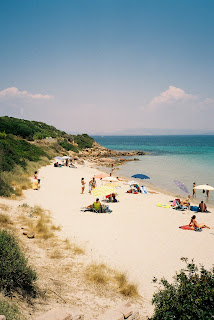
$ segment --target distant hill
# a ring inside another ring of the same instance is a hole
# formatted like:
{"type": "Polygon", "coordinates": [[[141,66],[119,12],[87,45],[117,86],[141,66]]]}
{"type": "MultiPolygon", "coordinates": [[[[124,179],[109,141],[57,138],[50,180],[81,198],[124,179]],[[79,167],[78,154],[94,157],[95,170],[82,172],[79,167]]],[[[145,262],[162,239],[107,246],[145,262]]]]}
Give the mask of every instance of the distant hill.
{"type": "Polygon", "coordinates": [[[0,196],[6,196],[10,195],[12,191],[16,192],[17,185],[23,189],[27,187],[26,182],[27,180],[22,177],[31,174],[34,169],[46,164],[57,154],[66,155],[71,151],[77,153],[81,150],[87,148],[92,148],[94,141],[95,140],[86,134],[76,135],[71,135],[59,130],[52,126],[41,122],[31,121],[9,117],[0,117],[0,196]],[[28,170],[31,166],[32,170],[28,170]]]}

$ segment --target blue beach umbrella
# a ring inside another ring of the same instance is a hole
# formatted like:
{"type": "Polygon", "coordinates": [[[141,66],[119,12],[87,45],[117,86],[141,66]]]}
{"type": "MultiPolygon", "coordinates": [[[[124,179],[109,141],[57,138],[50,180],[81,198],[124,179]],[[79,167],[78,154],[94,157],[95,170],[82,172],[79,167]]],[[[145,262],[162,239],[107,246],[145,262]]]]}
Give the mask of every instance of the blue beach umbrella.
{"type": "Polygon", "coordinates": [[[151,178],[146,175],[142,174],[136,174],[131,177],[142,179],[149,179],[151,178]]]}
{"type": "Polygon", "coordinates": [[[189,194],[189,192],[187,188],[184,184],[184,183],[181,182],[177,180],[174,180],[175,185],[186,193],[189,194]]]}

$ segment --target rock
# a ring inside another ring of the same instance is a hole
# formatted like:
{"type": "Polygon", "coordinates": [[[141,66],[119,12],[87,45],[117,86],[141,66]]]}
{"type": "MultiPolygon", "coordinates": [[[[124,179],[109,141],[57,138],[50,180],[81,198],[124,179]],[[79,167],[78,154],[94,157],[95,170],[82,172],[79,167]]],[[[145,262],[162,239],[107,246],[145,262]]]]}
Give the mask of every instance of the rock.
{"type": "Polygon", "coordinates": [[[138,311],[135,311],[132,315],[127,318],[124,319],[131,320],[140,320],[140,315],[138,311]]]}
{"type": "Polygon", "coordinates": [[[108,311],[98,317],[97,320],[124,320],[124,317],[122,313],[116,310],[108,310],[108,311]]]}
{"type": "Polygon", "coordinates": [[[130,303],[126,303],[126,304],[121,306],[121,307],[118,308],[118,311],[122,313],[125,319],[129,318],[133,313],[134,312],[132,307],[130,303]]]}
{"type": "Polygon", "coordinates": [[[63,308],[59,307],[55,307],[57,308],[52,309],[47,312],[46,312],[35,319],[36,320],[74,320],[72,316],[72,312],[68,309],[63,308]]]}
{"type": "Polygon", "coordinates": [[[6,320],[6,317],[4,315],[0,315],[0,320],[6,320]]]}
{"type": "Polygon", "coordinates": [[[29,232],[28,231],[27,236],[29,239],[35,238],[35,236],[34,232],[29,232]]]}

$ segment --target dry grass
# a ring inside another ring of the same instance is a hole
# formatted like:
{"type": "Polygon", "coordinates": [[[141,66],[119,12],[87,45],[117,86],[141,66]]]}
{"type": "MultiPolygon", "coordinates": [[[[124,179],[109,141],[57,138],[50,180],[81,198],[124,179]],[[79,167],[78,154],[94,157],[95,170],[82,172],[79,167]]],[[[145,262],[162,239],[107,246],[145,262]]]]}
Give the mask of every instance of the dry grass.
{"type": "Polygon", "coordinates": [[[15,166],[12,171],[8,172],[3,172],[2,171],[1,176],[4,182],[5,182],[9,185],[12,186],[15,191],[15,195],[19,197],[23,195],[22,191],[25,190],[29,189],[33,186],[30,180],[30,176],[31,178],[36,170],[37,171],[40,167],[50,164],[50,160],[46,157],[42,157],[40,161],[37,162],[27,161],[26,171],[20,166],[15,166]]]}
{"type": "Polygon", "coordinates": [[[13,222],[12,221],[6,214],[0,213],[0,225],[4,227],[9,225],[13,225],[13,222]]]}
{"type": "Polygon", "coordinates": [[[85,274],[87,280],[97,285],[106,285],[110,282],[111,278],[107,267],[103,264],[92,264],[87,267],[85,274]]]}
{"type": "Polygon", "coordinates": [[[126,274],[113,270],[109,268],[104,264],[92,264],[87,267],[87,268],[85,272],[85,276],[87,280],[97,286],[101,286],[105,287],[106,290],[115,290],[124,296],[127,297],[133,298],[134,297],[139,297],[138,288],[136,284],[132,283],[130,283],[128,279],[126,274]]]}
{"type": "Polygon", "coordinates": [[[4,204],[0,204],[0,209],[5,212],[7,212],[11,209],[10,208],[9,206],[4,204]]]}
{"type": "Polygon", "coordinates": [[[62,252],[58,249],[55,250],[50,254],[50,258],[53,259],[59,259],[63,258],[63,256],[62,252]]]}
{"type": "Polygon", "coordinates": [[[71,251],[73,254],[77,255],[81,255],[85,254],[85,250],[76,244],[72,243],[71,243],[69,239],[65,239],[67,240],[64,240],[64,245],[65,243],[64,249],[71,251]]]}

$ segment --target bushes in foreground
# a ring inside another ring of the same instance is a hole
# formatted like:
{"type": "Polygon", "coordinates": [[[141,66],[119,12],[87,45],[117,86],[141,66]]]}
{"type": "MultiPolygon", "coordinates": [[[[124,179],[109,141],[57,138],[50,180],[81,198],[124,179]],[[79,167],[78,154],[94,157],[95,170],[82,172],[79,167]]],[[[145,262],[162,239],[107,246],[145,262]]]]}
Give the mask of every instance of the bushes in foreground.
{"type": "Polygon", "coordinates": [[[6,230],[0,231],[0,290],[3,290],[5,294],[10,295],[14,290],[24,295],[35,296],[36,292],[35,285],[35,281],[37,277],[35,272],[29,265],[28,267],[28,262],[24,255],[21,251],[17,242],[14,236],[9,233],[6,230]]]}
{"type": "MultiPolygon", "coordinates": [[[[196,319],[211,320],[214,316],[214,268],[210,271],[206,270],[203,266],[197,267],[192,260],[190,264],[186,258],[180,259],[186,262],[186,268],[181,270],[174,278],[174,283],[170,284],[166,279],[162,278],[159,284],[162,285],[162,290],[160,287],[158,292],[154,294],[152,303],[155,305],[155,311],[153,317],[149,320],[159,320],[166,319],[164,320],[178,319],[196,319]]],[[[154,278],[154,282],[158,281],[154,278]]]]}

